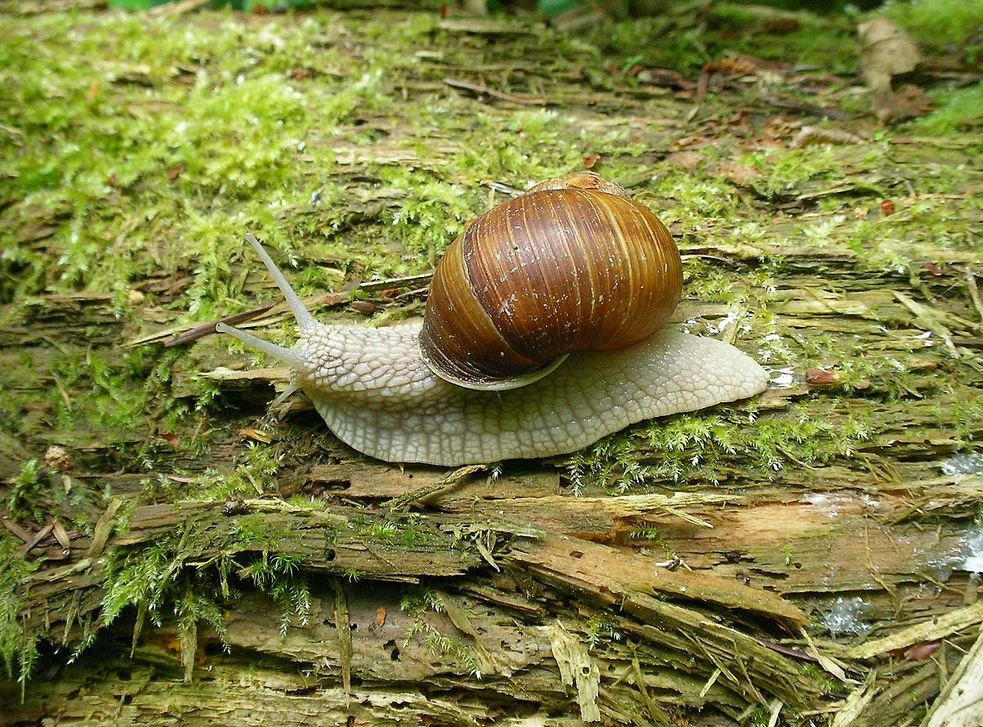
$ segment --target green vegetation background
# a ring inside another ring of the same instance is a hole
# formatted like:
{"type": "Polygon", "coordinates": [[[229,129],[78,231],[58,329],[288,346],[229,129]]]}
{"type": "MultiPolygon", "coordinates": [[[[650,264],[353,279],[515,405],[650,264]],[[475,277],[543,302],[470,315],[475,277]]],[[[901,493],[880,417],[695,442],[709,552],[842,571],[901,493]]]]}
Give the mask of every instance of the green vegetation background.
{"type": "MultiPolygon", "coordinates": [[[[703,148],[704,161],[689,171],[665,160],[687,128],[690,103],[645,92],[628,71],[636,66],[667,68],[691,78],[727,51],[818,68],[827,75],[844,111],[862,116],[870,102],[858,88],[857,14],[799,15],[798,30],[773,36],[749,31],[756,21],[742,5],[720,3],[714,11],[718,26],[660,34],[661,18],[636,19],[567,35],[500,17],[498,35],[464,35],[443,27],[436,13],[340,15],[328,9],[260,18],[226,9],[193,16],[153,17],[143,13],[71,11],[17,15],[6,5],[0,31],[0,323],[13,330],[45,305],[45,296],[108,295],[106,306],[132,339],[160,327],[212,320],[263,302],[250,298],[263,274],[239,241],[250,229],[273,250],[302,296],[342,289],[348,282],[420,273],[430,268],[463,225],[497,199],[486,183],[503,182],[518,188],[582,166],[585,156],[600,154],[600,172],[633,188],[685,241],[723,249],[750,246],[772,251],[740,273],[693,258],[686,263],[688,297],[761,312],[788,270],[782,251],[838,246],[857,253],[859,273],[896,275],[918,285],[924,248],[978,253],[979,198],[983,86],[942,80],[927,91],[934,110],[919,118],[872,132],[869,141],[854,144],[751,149],[728,137],[703,148]],[[504,93],[551,99],[550,108],[485,105],[447,88],[442,79],[472,68],[479,56],[504,93]],[[803,194],[847,184],[852,194],[820,194],[812,218],[780,217],[774,207],[803,194]],[[604,125],[605,105],[632,98],[639,110],[637,126],[604,125]],[[750,185],[735,190],[714,167],[731,160],[757,173],[750,185]],[[899,195],[912,199],[902,215],[881,218],[855,212],[899,195]]],[[[213,429],[203,423],[225,411],[214,384],[199,379],[179,392],[175,380],[240,354],[237,343],[208,339],[191,353],[154,346],[123,349],[101,345],[94,326],[67,330],[54,347],[43,386],[25,385],[37,377],[36,361],[27,350],[8,358],[0,376],[0,429],[43,450],[47,431],[76,432],[79,440],[113,442],[100,467],[137,461],[147,473],[165,469],[178,456],[192,459],[249,417],[213,429]],[[181,433],[177,448],[159,436],[181,433]],[[37,409],[40,398],[45,419],[23,414],[37,409]]],[[[649,478],[680,479],[698,465],[703,478],[714,479],[736,451],[762,472],[847,458],[885,423],[864,412],[820,401],[786,417],[757,421],[753,403],[728,414],[696,414],[614,436],[564,462],[574,479],[637,483],[649,478]]],[[[801,370],[832,360],[841,362],[843,393],[864,388],[883,401],[897,401],[925,388],[924,374],[891,361],[858,355],[864,344],[834,335],[791,339],[774,316],[759,312],[753,322],[759,354],[772,366],[801,370]]],[[[890,4],[882,11],[910,32],[928,54],[956,54],[964,65],[979,62],[983,5],[949,0],[890,4]]],[[[289,442],[280,447],[251,447],[240,456],[234,473],[196,472],[196,496],[223,498],[273,479],[289,442]]],[[[983,413],[954,368],[933,372],[932,388],[949,396],[932,418],[961,449],[971,446],[983,413]]],[[[39,522],[37,460],[14,457],[9,513],[39,522]]],[[[30,660],[23,636],[12,623],[0,628],[0,649],[9,660],[30,660]]],[[[734,103],[709,97],[702,114],[725,121],[734,103]]],[[[76,492],[63,498],[100,502],[102,492],[76,492]]],[[[382,318],[418,314],[418,306],[389,310],[382,318]]],[[[92,532],[84,506],[73,526],[92,532]]],[[[292,328],[286,323],[271,336],[289,342],[292,328]]],[[[344,310],[331,315],[353,321],[358,314],[344,310]]]]}

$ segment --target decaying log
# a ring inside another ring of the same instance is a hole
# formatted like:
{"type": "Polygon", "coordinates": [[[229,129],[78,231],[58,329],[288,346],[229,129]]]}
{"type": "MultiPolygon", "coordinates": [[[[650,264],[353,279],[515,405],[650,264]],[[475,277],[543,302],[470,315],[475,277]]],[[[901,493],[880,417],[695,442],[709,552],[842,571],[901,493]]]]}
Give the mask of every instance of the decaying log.
{"type": "MultiPolygon", "coordinates": [[[[250,318],[245,327],[280,326],[289,316],[265,273],[240,267],[231,249],[217,261],[155,257],[196,237],[183,223],[193,192],[156,157],[124,183],[72,168],[82,182],[109,195],[104,208],[91,199],[66,218],[61,195],[50,209],[4,195],[0,213],[17,219],[17,255],[0,257],[0,296],[28,281],[29,294],[0,305],[0,553],[0,650],[13,669],[0,683],[0,722],[6,724],[605,725],[953,727],[978,723],[983,535],[979,518],[983,313],[977,283],[983,261],[970,229],[981,221],[971,190],[946,187],[947,165],[970,165],[978,139],[906,138],[866,127],[830,137],[851,154],[807,175],[754,186],[769,171],[739,161],[794,144],[794,124],[754,89],[774,91],[779,69],[745,88],[714,88],[673,70],[637,69],[668,88],[598,62],[607,51],[515,22],[388,14],[400,43],[365,33],[365,16],[214,16],[205,11],[170,22],[127,16],[165,39],[221,32],[255,39],[249,69],[320,101],[377,78],[388,111],[356,100],[325,129],[312,122],[306,142],[287,144],[297,174],[276,188],[302,190],[294,201],[263,201],[263,212],[294,246],[297,278],[338,284],[307,299],[319,318],[353,322],[352,295],[371,297],[377,324],[418,314],[435,251],[393,227],[429,185],[444,193],[473,186],[492,199],[530,181],[504,156],[496,179],[480,177],[463,129],[498,129],[504,138],[479,153],[514,144],[546,164],[599,165],[668,215],[688,272],[687,291],[670,324],[737,344],[771,368],[772,387],[756,400],[634,427],[570,457],[448,471],[373,462],[338,443],[299,395],[266,412],[288,373],[231,352],[211,335],[210,315],[250,318]],[[58,279],[66,246],[109,245],[126,255],[131,233],[148,257],[113,292],[58,279]],[[377,282],[356,255],[325,261],[304,249],[368,241],[413,270],[391,269],[377,282]],[[241,284],[237,304],[188,294],[200,267],[241,284]],[[337,63],[286,71],[281,42],[301,43],[296,58],[338,57],[337,63]],[[697,156],[694,189],[679,182],[670,157],[682,148],[697,156]],[[695,199],[733,202],[736,209],[704,216],[695,199]],[[107,222],[132,203],[139,210],[124,227],[107,222]],[[541,146],[574,154],[564,162],[538,157],[541,146]],[[402,59],[376,75],[370,56],[402,59]],[[166,203],[150,194],[156,183],[168,185],[166,203]],[[406,117],[416,108],[434,112],[431,120],[406,117]],[[217,309],[188,313],[202,299],[217,309]]],[[[73,48],[140,85],[138,97],[93,82],[83,118],[57,129],[0,128],[23,158],[77,144],[67,136],[79,123],[93,139],[156,109],[162,87],[183,99],[189,77],[206,86],[241,64],[199,38],[191,71],[169,55],[152,74],[98,55],[118,18],[80,9],[73,48]]],[[[208,202],[227,222],[248,206],[243,190],[208,202]]],[[[2,183],[48,184],[24,174],[6,156],[2,183]]],[[[6,4],[1,11],[28,38],[37,28],[6,4]]],[[[41,18],[41,47],[50,52],[63,36],[41,18]]],[[[50,76],[51,104],[80,96],[50,76]]],[[[462,206],[443,222],[463,225],[462,206]]]]}

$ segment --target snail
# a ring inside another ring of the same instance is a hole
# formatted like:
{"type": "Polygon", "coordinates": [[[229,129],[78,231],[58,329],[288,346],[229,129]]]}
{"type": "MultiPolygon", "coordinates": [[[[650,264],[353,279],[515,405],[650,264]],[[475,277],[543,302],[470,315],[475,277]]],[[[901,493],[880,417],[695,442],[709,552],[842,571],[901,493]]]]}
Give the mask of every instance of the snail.
{"type": "Polygon", "coordinates": [[[632,199],[625,190],[595,174],[581,172],[543,182],[473,221],[448,249],[435,271],[423,323],[378,328],[321,324],[314,319],[255,237],[246,236],[281,290],[300,330],[292,348],[284,348],[219,322],[215,327],[292,368],[292,390],[302,389],[334,435],[358,451],[381,460],[450,466],[571,453],[640,420],[700,409],[753,396],[767,388],[768,375],[757,363],[732,345],[663,328],[681,296],[681,259],[672,237],[655,215],[632,199]]]}

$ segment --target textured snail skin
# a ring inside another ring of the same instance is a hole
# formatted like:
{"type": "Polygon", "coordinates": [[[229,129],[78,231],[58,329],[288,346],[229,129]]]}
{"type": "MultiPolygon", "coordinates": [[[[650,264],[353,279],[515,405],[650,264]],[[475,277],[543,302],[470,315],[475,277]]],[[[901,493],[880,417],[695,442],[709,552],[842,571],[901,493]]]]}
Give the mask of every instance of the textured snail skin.
{"type": "Polygon", "coordinates": [[[321,326],[302,337],[290,351],[302,360],[298,382],[328,426],[344,442],[366,454],[387,461],[424,463],[447,466],[491,462],[514,458],[538,458],[575,451],[633,423],[650,418],[691,411],[756,395],[767,387],[768,375],[756,362],[733,346],[714,340],[663,329],[630,349],[574,353],[550,375],[522,388],[502,392],[466,390],[436,377],[421,359],[418,346],[419,325],[375,329],[352,326],[321,326]]]}

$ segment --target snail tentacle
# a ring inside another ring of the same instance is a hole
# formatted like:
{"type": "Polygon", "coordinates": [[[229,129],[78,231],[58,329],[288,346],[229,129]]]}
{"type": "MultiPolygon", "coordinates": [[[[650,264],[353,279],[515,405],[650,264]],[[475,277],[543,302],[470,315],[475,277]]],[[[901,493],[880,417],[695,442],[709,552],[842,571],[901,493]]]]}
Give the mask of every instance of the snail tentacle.
{"type": "Polygon", "coordinates": [[[288,365],[295,370],[301,370],[306,366],[303,356],[293,349],[284,348],[242,330],[221,322],[215,324],[216,332],[230,335],[241,341],[245,345],[254,350],[264,353],[277,360],[288,365]]]}
{"type": "Polygon", "coordinates": [[[316,328],[320,325],[312,316],[285,277],[275,264],[261,244],[252,233],[246,233],[245,238],[254,249],[281,291],[289,308],[293,314],[302,334],[316,328]]]}

